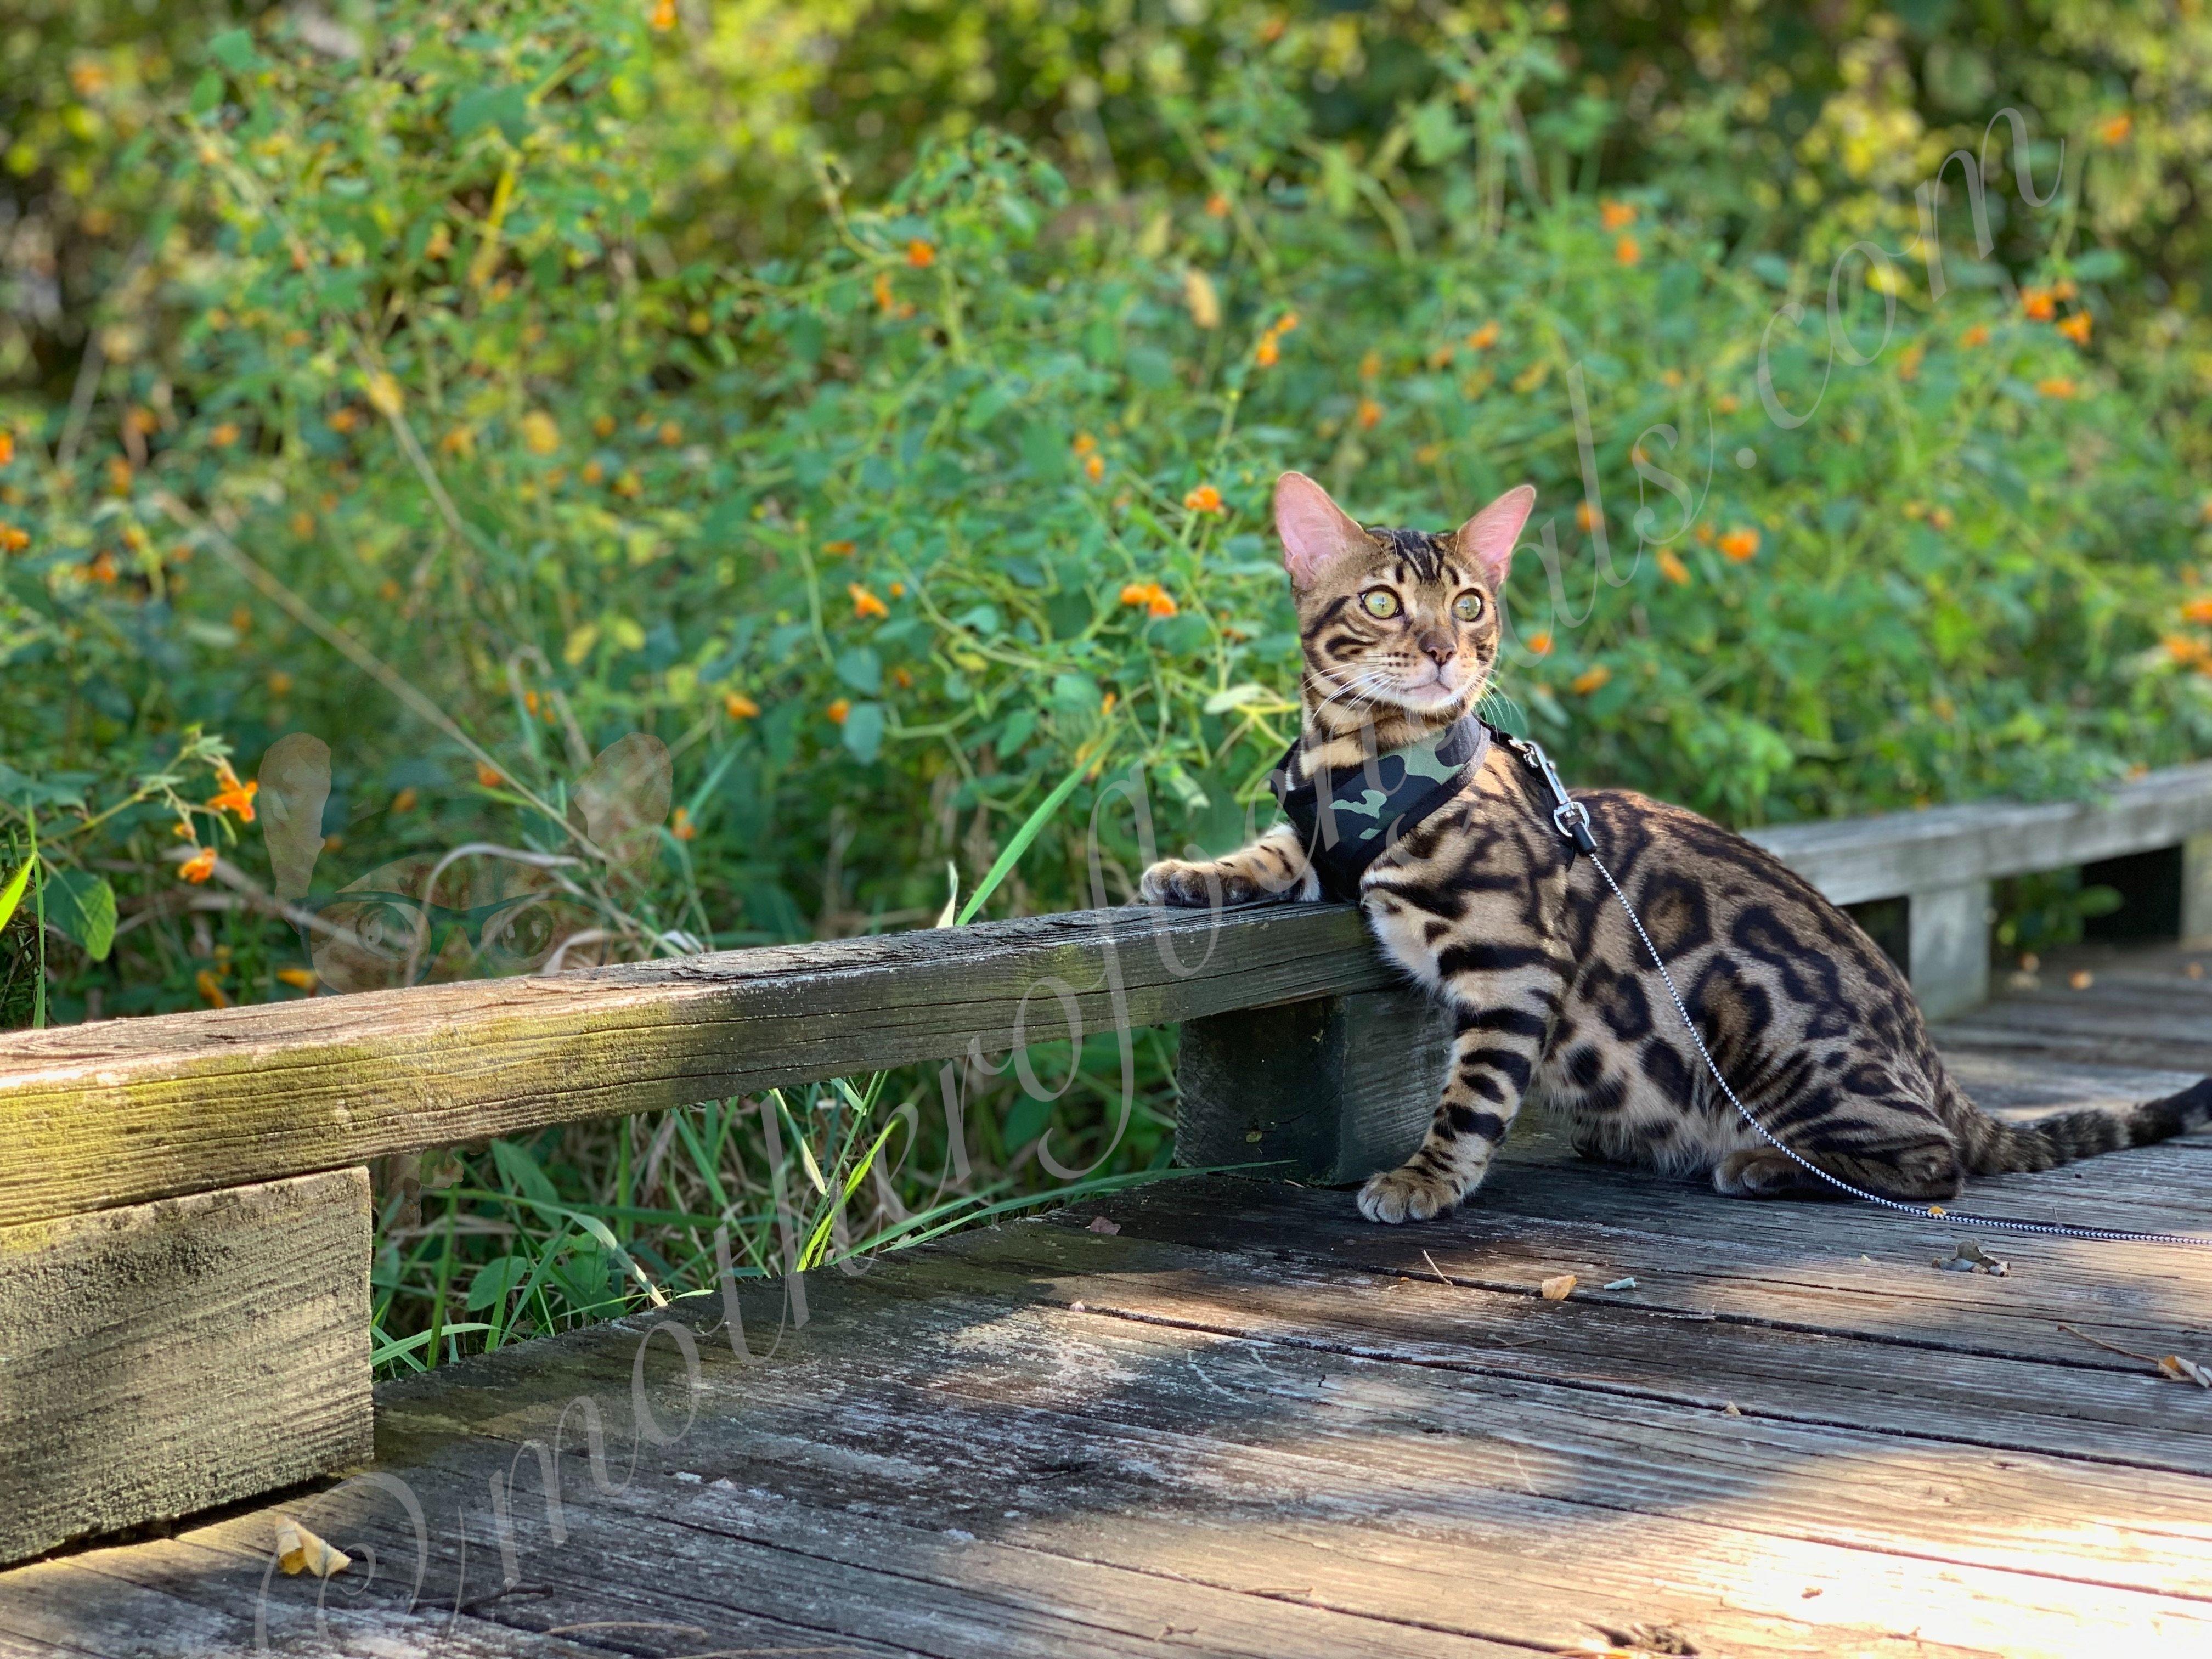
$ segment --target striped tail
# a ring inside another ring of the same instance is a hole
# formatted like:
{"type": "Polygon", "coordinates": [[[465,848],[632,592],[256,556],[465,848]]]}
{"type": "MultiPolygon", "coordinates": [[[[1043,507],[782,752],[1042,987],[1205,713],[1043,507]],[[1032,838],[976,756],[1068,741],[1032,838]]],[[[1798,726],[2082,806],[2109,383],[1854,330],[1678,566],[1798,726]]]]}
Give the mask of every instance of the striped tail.
{"type": "Polygon", "coordinates": [[[1984,1175],[2045,1170],[2080,1158],[2163,1141],[2212,1121],[2212,1077],[2177,1093],[2116,1111],[2091,1109],[2059,1113],[2023,1126],[2006,1123],[1978,1110],[1969,1119],[1962,1150],[1971,1170],[1984,1175]]]}

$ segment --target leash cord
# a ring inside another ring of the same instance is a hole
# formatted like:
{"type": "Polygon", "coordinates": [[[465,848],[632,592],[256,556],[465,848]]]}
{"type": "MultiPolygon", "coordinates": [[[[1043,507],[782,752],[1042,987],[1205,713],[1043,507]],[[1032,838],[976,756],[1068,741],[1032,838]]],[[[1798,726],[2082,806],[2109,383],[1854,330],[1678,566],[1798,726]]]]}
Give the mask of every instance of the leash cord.
{"type": "Polygon", "coordinates": [[[1508,739],[1534,771],[1539,772],[1559,803],[1551,817],[1562,835],[1589,859],[1611,890],[1661,976],[1669,997],[1705,1066],[1738,1114],[1766,1144],[1828,1185],[1843,1193],[1891,1212],[1990,1231],[2102,1242],[2151,1243],[2197,1248],[2212,1248],[2212,1237],[2154,1231],[2093,1228],[1951,1210],[1941,1206],[1909,1203],[1868,1191],[1825,1171],[1778,1139],[1737,1096],[1708,1049],[1665,962],[1617,880],[1596,851],[1587,808],[1570,797],[1545,752],[1530,739],[1508,739]]]}

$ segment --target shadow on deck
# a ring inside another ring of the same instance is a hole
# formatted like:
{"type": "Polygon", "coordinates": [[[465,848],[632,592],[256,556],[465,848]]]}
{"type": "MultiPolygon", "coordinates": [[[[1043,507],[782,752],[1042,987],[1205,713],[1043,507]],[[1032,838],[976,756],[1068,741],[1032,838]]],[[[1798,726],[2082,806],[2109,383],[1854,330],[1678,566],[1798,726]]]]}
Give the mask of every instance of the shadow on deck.
{"type": "MultiPolygon", "coordinates": [[[[2212,1361],[2212,1252],[1984,1237],[2006,1276],[1936,1271],[1960,1234],[1851,1206],[1732,1203],[1697,1185],[1583,1164],[1542,1132],[1520,1137],[1472,1210],[1422,1229],[1365,1226],[1344,1193],[1214,1179],[1161,1188],[811,1279],[807,1326],[781,1330],[767,1288],[743,1308],[750,1359],[734,1353],[719,1301],[678,1304],[683,1340],[639,1317],[380,1389],[375,1470],[147,1543],[81,1552],[0,1577],[0,1654],[357,1653],[366,1655],[1468,1655],[1619,1650],[1712,1655],[2212,1654],[2212,1395],[2106,1346],[2212,1361]],[[327,1586],[270,1573],[277,1512],[295,1515],[358,1559],[327,1586]],[[1540,1280],[1577,1275],[1570,1300],[1542,1301],[1540,1280]],[[555,1504],[534,1449],[557,1443],[555,1504]]],[[[2170,951],[2096,959],[2086,989],[2058,970],[1941,1030],[1962,1082],[1997,1110],[2141,1099],[2212,1071],[2212,957],[2170,951]]],[[[1984,1206],[2093,1224],[2203,1230],[2212,1219],[2212,1135],[1977,1187],[1984,1206]]]]}

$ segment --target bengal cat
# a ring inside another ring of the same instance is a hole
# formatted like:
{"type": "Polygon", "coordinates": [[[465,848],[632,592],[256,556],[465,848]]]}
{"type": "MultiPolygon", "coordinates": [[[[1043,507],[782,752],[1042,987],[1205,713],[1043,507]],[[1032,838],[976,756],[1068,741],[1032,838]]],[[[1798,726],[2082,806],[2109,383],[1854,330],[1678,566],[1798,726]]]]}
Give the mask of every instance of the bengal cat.
{"type": "MultiPolygon", "coordinates": [[[[1165,860],[1142,878],[1147,902],[1192,907],[1279,897],[1357,899],[1384,951],[1449,1008],[1455,1029],[1450,1065],[1427,1137],[1402,1167],[1370,1177],[1358,1199],[1373,1221],[1425,1220],[1449,1211],[1476,1189],[1519,1110],[1531,1098],[1566,1115],[1585,1156],[1709,1176],[1721,1194],[1747,1198],[1825,1194],[1826,1185],[1759,1139],[1711,1084],[1641,945],[1594,867],[1554,829],[1541,780],[1498,741],[1447,784],[1438,743],[1482,729],[1465,720],[1496,672],[1500,594],[1534,490],[1510,489],[1449,535],[1358,526],[1310,478],[1288,472],[1276,484],[1273,511],[1301,626],[1304,719],[1277,791],[1343,781],[1334,836],[1279,823],[1248,847],[1206,864],[1165,860]],[[1379,839],[1360,819],[1388,813],[1409,785],[1441,802],[1400,833],[1379,839]]],[[[1693,813],[1622,789],[1582,793],[1597,845],[1672,970],[1717,1065],[1771,1133],[1825,1170],[1867,1190],[1909,1201],[1948,1201],[1971,1174],[2041,1170],[2077,1157],[2163,1139],[2212,1117],[2212,1080],[2119,1113],[2078,1109],[2015,1127],[1985,1115],[1948,1076],[1902,975],[1857,925],[1774,856],[1693,813]]]]}

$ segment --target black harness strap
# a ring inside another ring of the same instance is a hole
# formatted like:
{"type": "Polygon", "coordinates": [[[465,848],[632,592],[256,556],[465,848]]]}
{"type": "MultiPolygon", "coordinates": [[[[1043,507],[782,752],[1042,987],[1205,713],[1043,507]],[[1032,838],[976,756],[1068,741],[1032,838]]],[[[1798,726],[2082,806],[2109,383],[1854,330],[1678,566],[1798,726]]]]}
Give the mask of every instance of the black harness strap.
{"type": "Polygon", "coordinates": [[[1493,736],[1488,726],[1471,716],[1466,716],[1421,743],[1364,756],[1359,766],[1347,773],[1307,776],[1299,744],[1294,743],[1270,778],[1270,784],[1320,878],[1323,896],[1340,902],[1356,902],[1360,876],[1370,864],[1429,816],[1457,795],[1486,758],[1493,736]]]}

